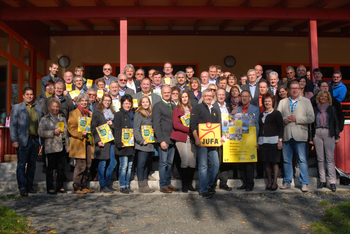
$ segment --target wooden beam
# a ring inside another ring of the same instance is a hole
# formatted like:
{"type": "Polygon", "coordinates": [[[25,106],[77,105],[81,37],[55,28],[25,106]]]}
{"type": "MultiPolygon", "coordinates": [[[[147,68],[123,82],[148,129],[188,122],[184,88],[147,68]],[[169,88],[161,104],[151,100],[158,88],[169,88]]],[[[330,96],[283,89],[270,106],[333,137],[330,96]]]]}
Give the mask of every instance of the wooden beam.
{"type": "MultiPolygon", "coordinates": [[[[278,31],[274,32],[258,31],[251,31],[247,32],[243,31],[235,31],[227,30],[223,31],[215,30],[201,30],[197,31],[191,30],[144,30],[146,31],[138,30],[128,30],[128,36],[165,36],[175,35],[192,36],[258,36],[281,37],[308,37],[308,32],[303,32],[297,33],[290,31],[278,31]]],[[[52,36],[111,36],[119,36],[119,32],[114,30],[96,30],[92,31],[82,30],[72,31],[51,31],[50,34],[52,36]]],[[[327,37],[346,38],[350,38],[350,27],[348,33],[332,32],[326,32],[318,33],[318,37],[327,37]]]]}
{"type": "Polygon", "coordinates": [[[254,0],[246,0],[240,4],[240,7],[251,7],[251,6],[254,2],[254,0]]]}
{"type": "Polygon", "coordinates": [[[210,6],[214,6],[214,5],[216,1],[217,0],[208,0],[207,4],[205,5],[210,6]]]}
{"type": "Polygon", "coordinates": [[[119,31],[119,22],[118,24],[117,20],[113,19],[108,19],[109,22],[113,27],[116,31],[119,31]]]}
{"type": "MultiPolygon", "coordinates": [[[[315,70],[314,69],[319,67],[318,45],[317,26],[317,21],[315,20],[309,20],[308,24],[309,44],[309,57],[310,71],[311,71],[315,70]]],[[[311,79],[314,83],[315,81],[315,79],[312,73],[313,72],[310,73],[311,77],[311,79]]]]}
{"type": "Polygon", "coordinates": [[[167,6],[151,7],[147,6],[129,7],[108,6],[104,7],[91,7],[61,7],[58,11],[56,7],[37,7],[33,8],[29,11],[24,8],[19,7],[5,8],[0,8],[0,20],[6,21],[37,20],[53,20],[76,19],[111,19],[119,17],[135,18],[140,19],[224,19],[251,20],[307,20],[311,18],[319,21],[323,20],[346,21],[350,21],[350,9],[332,9],[328,8],[324,9],[314,8],[282,8],[264,7],[205,7],[194,7],[190,6],[178,7],[167,6]]]}
{"type": "Polygon", "coordinates": [[[350,26],[345,26],[347,27],[343,27],[341,30],[342,35],[343,34],[348,33],[350,32],[350,26]]]}
{"type": "Polygon", "coordinates": [[[70,4],[68,3],[64,0],[54,0],[58,7],[70,7],[70,4]]]}
{"type": "Polygon", "coordinates": [[[14,2],[20,7],[24,7],[22,8],[29,7],[36,7],[36,5],[35,5],[30,2],[26,0],[14,0],[14,2]]]}
{"type": "Polygon", "coordinates": [[[140,4],[139,5],[139,0],[133,0],[134,4],[134,6],[139,6],[140,4]]]}
{"type": "Polygon", "coordinates": [[[120,21],[120,73],[124,73],[123,72],[124,69],[127,64],[127,59],[128,55],[127,44],[128,31],[127,26],[127,18],[121,18],[120,21]]]}
{"type": "Polygon", "coordinates": [[[223,31],[228,27],[232,20],[225,20],[220,24],[219,29],[221,31],[223,31]]]}
{"type": "Polygon", "coordinates": [[[0,1],[0,7],[3,8],[12,7],[12,6],[2,1],[0,1]]]}
{"type": "Polygon", "coordinates": [[[275,31],[287,25],[293,21],[287,20],[285,21],[279,21],[269,27],[270,29],[270,31],[275,31]]]}
{"type": "Polygon", "coordinates": [[[302,23],[296,26],[294,26],[294,32],[300,32],[305,29],[308,28],[308,22],[303,22],[305,23],[302,23]]]}
{"type": "Polygon", "coordinates": [[[68,30],[68,26],[61,21],[57,20],[49,20],[51,21],[47,21],[52,24],[54,24],[52,25],[63,31],[67,31],[68,30]]]}
{"type": "Polygon", "coordinates": [[[248,23],[248,24],[244,26],[244,31],[250,31],[254,28],[260,23],[263,21],[261,20],[254,20],[248,23]]]}
{"type": "Polygon", "coordinates": [[[177,0],[173,0],[172,2],[172,6],[177,6],[177,0]]]}
{"type": "Polygon", "coordinates": [[[104,2],[102,1],[104,0],[94,0],[96,6],[101,7],[102,6],[106,6],[104,2]]]}
{"type": "Polygon", "coordinates": [[[77,21],[87,29],[91,31],[95,30],[94,29],[92,24],[87,20],[79,20],[77,21]]]}
{"type": "Polygon", "coordinates": [[[322,32],[330,30],[336,28],[340,27],[349,23],[350,22],[344,22],[334,21],[336,22],[332,22],[327,24],[320,27],[318,27],[318,32],[322,32]]]}
{"type": "Polygon", "coordinates": [[[197,19],[194,26],[194,30],[197,31],[201,25],[203,21],[202,19],[197,19]]]}
{"type": "Polygon", "coordinates": [[[173,20],[171,19],[169,20],[168,21],[168,30],[171,30],[173,25],[173,20]]]}
{"type": "Polygon", "coordinates": [[[142,30],[144,31],[145,29],[145,24],[143,19],[139,19],[139,22],[142,30]]]}
{"type": "Polygon", "coordinates": [[[281,7],[286,8],[291,4],[293,0],[282,0],[275,5],[273,6],[276,7],[281,7]]]}
{"type": "Polygon", "coordinates": [[[330,0],[319,0],[307,6],[307,8],[323,8],[330,3],[330,0]]]}

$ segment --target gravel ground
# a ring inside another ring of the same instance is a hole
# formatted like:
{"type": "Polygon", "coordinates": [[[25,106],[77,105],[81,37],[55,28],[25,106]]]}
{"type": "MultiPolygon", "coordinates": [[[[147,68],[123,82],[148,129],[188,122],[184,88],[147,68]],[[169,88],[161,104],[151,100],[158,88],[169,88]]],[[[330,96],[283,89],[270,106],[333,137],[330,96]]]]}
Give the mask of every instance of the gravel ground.
{"type": "Polygon", "coordinates": [[[217,194],[211,199],[204,199],[195,193],[187,194],[179,193],[167,195],[161,194],[144,195],[134,194],[125,196],[118,193],[111,195],[102,195],[98,193],[81,196],[73,194],[62,194],[55,196],[51,196],[41,193],[26,198],[12,199],[0,199],[0,205],[14,209],[22,215],[31,220],[31,227],[41,233],[47,233],[53,230],[58,233],[294,233],[311,233],[309,226],[312,222],[321,221],[326,207],[318,205],[322,201],[328,201],[332,204],[338,204],[349,199],[350,191],[340,191],[335,193],[327,192],[303,193],[285,193],[247,194],[217,194]]]}

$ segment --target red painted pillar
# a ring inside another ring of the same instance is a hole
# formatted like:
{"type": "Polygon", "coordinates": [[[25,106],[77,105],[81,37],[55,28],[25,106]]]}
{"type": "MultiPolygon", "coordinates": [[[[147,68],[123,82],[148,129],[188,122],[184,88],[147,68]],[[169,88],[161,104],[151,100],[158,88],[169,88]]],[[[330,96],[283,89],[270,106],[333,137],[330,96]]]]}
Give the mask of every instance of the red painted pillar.
{"type": "Polygon", "coordinates": [[[124,69],[127,64],[127,18],[120,18],[120,73],[122,73],[124,69]]]}
{"type": "Polygon", "coordinates": [[[315,20],[309,20],[308,24],[309,42],[309,51],[310,69],[310,73],[313,83],[315,80],[312,71],[314,69],[319,67],[318,48],[317,26],[317,21],[315,20]]]}

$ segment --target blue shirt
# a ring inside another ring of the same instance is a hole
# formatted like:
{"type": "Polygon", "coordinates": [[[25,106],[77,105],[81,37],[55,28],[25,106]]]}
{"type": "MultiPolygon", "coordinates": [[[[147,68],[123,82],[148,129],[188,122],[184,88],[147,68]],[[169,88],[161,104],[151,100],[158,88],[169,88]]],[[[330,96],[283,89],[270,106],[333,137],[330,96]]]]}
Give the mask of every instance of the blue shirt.
{"type": "Polygon", "coordinates": [[[125,95],[126,87],[127,89],[126,85],[123,90],[120,90],[119,88],[119,94],[120,96],[124,96],[125,95]]]}
{"type": "Polygon", "coordinates": [[[251,85],[249,82],[249,87],[252,99],[253,98],[254,98],[257,84],[256,82],[254,85],[251,85]]]}

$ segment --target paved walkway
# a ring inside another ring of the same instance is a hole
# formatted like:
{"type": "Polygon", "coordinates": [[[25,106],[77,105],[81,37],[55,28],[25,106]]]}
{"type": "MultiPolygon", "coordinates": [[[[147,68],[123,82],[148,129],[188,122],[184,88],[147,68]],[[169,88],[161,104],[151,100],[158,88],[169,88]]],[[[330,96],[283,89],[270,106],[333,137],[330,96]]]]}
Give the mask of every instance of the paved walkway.
{"type": "Polygon", "coordinates": [[[177,193],[166,195],[158,193],[152,194],[140,194],[122,195],[118,193],[111,195],[105,195],[97,193],[82,196],[69,193],[52,196],[42,193],[35,194],[27,198],[11,199],[0,199],[0,205],[14,209],[22,215],[30,219],[32,228],[40,232],[47,233],[52,230],[61,233],[294,233],[310,233],[309,224],[316,221],[320,221],[326,208],[319,205],[320,201],[328,201],[332,204],[339,204],[344,201],[348,201],[350,193],[349,187],[340,186],[337,192],[333,193],[326,189],[306,193],[302,193],[297,189],[286,192],[279,190],[275,193],[267,192],[263,190],[255,190],[255,193],[236,192],[228,193],[219,191],[212,199],[203,199],[196,193],[183,194],[177,193]]]}

